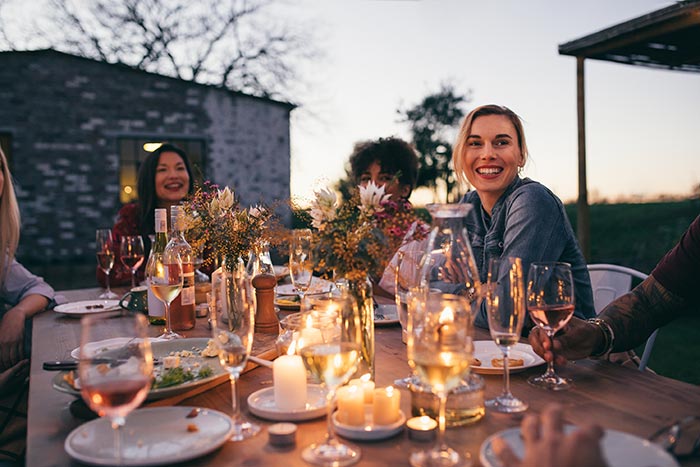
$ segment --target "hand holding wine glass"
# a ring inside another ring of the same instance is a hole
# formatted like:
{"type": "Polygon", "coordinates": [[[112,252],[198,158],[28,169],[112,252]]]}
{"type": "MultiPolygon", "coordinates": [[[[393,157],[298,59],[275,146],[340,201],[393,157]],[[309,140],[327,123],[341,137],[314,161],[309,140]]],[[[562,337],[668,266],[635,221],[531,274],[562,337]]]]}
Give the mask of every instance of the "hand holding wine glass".
{"type": "Polygon", "coordinates": [[[110,273],[113,267],[115,258],[115,246],[113,240],[111,229],[96,229],[96,252],[98,265],[105,274],[106,276],[106,290],[98,297],[105,299],[114,299],[118,298],[118,295],[112,292],[110,286],[110,273]]]}
{"type": "MultiPolygon", "coordinates": [[[[555,333],[564,327],[569,321],[573,315],[575,307],[574,303],[574,284],[570,265],[566,263],[556,262],[532,263],[529,268],[527,290],[527,307],[531,317],[535,324],[546,332],[551,342],[555,333]]],[[[547,371],[543,375],[531,378],[527,381],[535,386],[553,390],[566,390],[572,387],[571,381],[556,374],[553,360],[548,363],[547,371]]]]}
{"type": "Polygon", "coordinates": [[[114,465],[122,465],[123,452],[129,451],[122,449],[121,432],[128,414],[138,407],[145,399],[151,384],[153,361],[150,343],[147,337],[148,322],[143,315],[136,314],[115,319],[110,319],[109,325],[103,321],[110,318],[98,315],[86,316],[81,320],[81,334],[80,357],[78,368],[82,398],[90,408],[101,416],[109,418],[115,434],[114,451],[114,465]],[[90,344],[103,338],[103,331],[107,326],[113,331],[112,337],[130,339],[123,348],[111,350],[100,355],[100,360],[94,360],[94,354],[90,344]],[[104,358],[114,357],[114,364],[104,363],[104,358]]]}
{"type": "Polygon", "coordinates": [[[133,289],[136,285],[136,274],[144,259],[144,246],[142,237],[138,235],[133,236],[121,236],[120,253],[120,259],[124,266],[131,270],[132,278],[131,286],[133,289]]]}
{"type": "Polygon", "coordinates": [[[444,440],[446,417],[446,404],[448,392],[457,387],[464,378],[469,375],[469,365],[473,354],[471,305],[465,297],[447,294],[428,294],[423,305],[415,308],[409,316],[408,349],[408,362],[414,373],[426,387],[438,397],[439,405],[438,425],[439,429],[437,442],[432,449],[413,453],[409,459],[412,466],[443,466],[470,465],[469,455],[463,456],[448,446],[444,440]]]}
{"type": "Polygon", "coordinates": [[[290,251],[289,268],[291,281],[299,296],[301,301],[303,301],[305,293],[309,289],[312,279],[313,268],[311,246],[312,235],[310,229],[295,229],[292,234],[290,245],[290,251]]]}
{"type": "Polygon", "coordinates": [[[253,288],[249,277],[241,270],[234,270],[229,281],[230,307],[212,307],[211,312],[212,339],[218,351],[220,363],[229,373],[231,387],[234,431],[231,440],[240,441],[256,435],[261,430],[259,425],[243,420],[240,411],[236,383],[250,356],[252,349],[254,330],[255,307],[253,297],[253,288]]]}
{"type": "Polygon", "coordinates": [[[302,458],[312,464],[324,466],[346,466],[358,462],[360,458],[360,450],[355,446],[341,442],[334,434],[332,422],[333,403],[337,388],[348,381],[359,366],[361,355],[361,330],[356,301],[348,294],[333,297],[323,296],[313,297],[307,300],[300,319],[306,325],[299,332],[300,337],[296,340],[297,352],[302,358],[307,369],[327,390],[327,436],[323,443],[313,444],[302,451],[302,458]]]}
{"type": "Polygon", "coordinates": [[[146,273],[149,280],[149,285],[155,297],[165,304],[166,328],[163,334],[158,338],[165,339],[174,339],[183,337],[172,330],[172,326],[170,312],[170,305],[180,292],[183,285],[183,270],[181,261],[179,255],[175,249],[166,248],[163,252],[152,251],[146,267],[146,273]]]}
{"type": "Polygon", "coordinates": [[[510,348],[519,341],[526,314],[525,301],[525,294],[521,259],[512,257],[490,259],[485,298],[491,336],[503,353],[504,369],[504,388],[502,394],[491,400],[486,401],[486,406],[496,411],[504,413],[517,413],[527,410],[528,404],[514,397],[510,390],[509,365],[509,356],[510,348]]]}

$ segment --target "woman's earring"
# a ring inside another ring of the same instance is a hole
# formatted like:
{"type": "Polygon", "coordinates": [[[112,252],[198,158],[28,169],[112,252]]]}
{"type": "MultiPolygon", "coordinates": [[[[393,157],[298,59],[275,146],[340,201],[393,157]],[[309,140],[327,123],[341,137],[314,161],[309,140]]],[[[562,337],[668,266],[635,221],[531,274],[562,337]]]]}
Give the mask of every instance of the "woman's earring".
{"type": "Polygon", "coordinates": [[[518,169],[518,175],[522,175],[524,168],[523,166],[519,166],[518,169]]]}

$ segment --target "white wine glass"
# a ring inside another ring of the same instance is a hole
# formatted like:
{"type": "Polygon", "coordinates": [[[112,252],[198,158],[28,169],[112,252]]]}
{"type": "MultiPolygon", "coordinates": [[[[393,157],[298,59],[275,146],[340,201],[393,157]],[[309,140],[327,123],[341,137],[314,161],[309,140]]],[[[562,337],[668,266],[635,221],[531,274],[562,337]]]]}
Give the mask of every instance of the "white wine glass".
{"type": "Polygon", "coordinates": [[[110,274],[114,265],[115,257],[115,247],[111,230],[109,229],[96,229],[96,252],[98,265],[104,273],[106,277],[106,290],[98,297],[104,299],[115,299],[119,296],[110,290],[110,274]]]}
{"type": "MultiPolygon", "coordinates": [[[[122,429],[126,421],[126,417],[144,401],[150,388],[153,368],[153,358],[147,331],[148,322],[144,316],[139,313],[114,319],[98,315],[87,316],[81,319],[81,333],[80,356],[78,367],[81,396],[88,406],[100,416],[109,418],[111,425],[114,430],[113,459],[112,465],[122,465],[123,454],[130,452],[122,446],[122,429]],[[111,331],[110,337],[128,339],[124,347],[100,353],[99,359],[94,359],[94,342],[103,339],[106,327],[111,331]]],[[[108,446],[101,446],[100,450],[109,450],[108,446]]]]}
{"type": "MultiPolygon", "coordinates": [[[[552,341],[554,334],[567,324],[573,315],[575,307],[574,284],[570,264],[561,262],[550,262],[546,263],[532,263],[528,273],[527,296],[527,307],[531,318],[535,324],[544,330],[552,341]]],[[[532,377],[527,381],[532,385],[552,390],[568,390],[573,386],[572,381],[555,373],[553,358],[548,364],[546,372],[539,376],[532,377]]]]}
{"type": "Polygon", "coordinates": [[[310,445],[302,451],[303,459],[312,464],[324,466],[347,466],[358,462],[361,454],[359,448],[351,444],[341,442],[334,434],[332,416],[335,396],[337,388],[348,381],[358,368],[361,356],[361,331],[356,301],[348,293],[337,296],[315,296],[307,300],[300,319],[303,324],[296,341],[297,353],[301,356],[305,366],[311,376],[317,379],[327,391],[327,435],[323,442],[310,445]]]}
{"type": "Polygon", "coordinates": [[[491,336],[503,354],[504,370],[504,385],[503,392],[494,399],[486,401],[485,405],[495,411],[505,413],[517,413],[527,410],[528,404],[513,396],[510,389],[509,358],[511,347],[519,341],[526,314],[524,281],[522,267],[522,260],[516,257],[492,258],[489,265],[485,296],[489,327],[491,336]]]}
{"type": "Polygon", "coordinates": [[[407,295],[410,290],[420,286],[423,264],[422,262],[425,255],[424,251],[416,249],[410,250],[399,250],[397,253],[397,259],[394,270],[395,301],[400,324],[402,328],[402,340],[405,344],[407,340],[408,304],[407,295]]]}
{"type": "Polygon", "coordinates": [[[300,302],[303,302],[305,294],[309,288],[312,280],[313,265],[312,262],[312,234],[310,229],[293,229],[290,245],[289,269],[291,281],[300,299],[300,302]]]}
{"type": "Polygon", "coordinates": [[[211,307],[210,314],[213,341],[218,351],[220,364],[228,371],[231,388],[232,400],[232,419],[234,429],[230,441],[241,441],[252,437],[259,433],[261,427],[242,418],[237,391],[237,382],[241,373],[245,367],[252,350],[255,321],[255,309],[252,284],[250,279],[241,268],[233,272],[228,280],[229,307],[211,307]]]}
{"type": "Polygon", "coordinates": [[[131,286],[132,288],[136,287],[136,275],[139,268],[142,264],[144,260],[144,244],[141,236],[136,235],[134,236],[122,236],[120,246],[120,259],[122,263],[126,267],[131,270],[131,286]]]}
{"type": "Polygon", "coordinates": [[[146,274],[149,281],[149,286],[155,297],[163,303],[165,308],[166,328],[159,338],[168,340],[184,337],[172,330],[172,324],[170,308],[171,303],[179,294],[183,286],[183,272],[182,263],[178,253],[175,249],[166,248],[164,252],[151,252],[146,268],[146,274]]]}
{"type": "Polygon", "coordinates": [[[420,306],[414,308],[409,316],[408,337],[408,363],[422,384],[437,396],[439,402],[438,421],[439,428],[437,442],[431,449],[414,452],[409,459],[413,467],[471,465],[471,456],[466,452],[461,454],[447,445],[444,438],[446,423],[446,402],[449,391],[457,387],[469,375],[470,363],[473,353],[471,305],[465,297],[448,294],[428,294],[420,306]]]}

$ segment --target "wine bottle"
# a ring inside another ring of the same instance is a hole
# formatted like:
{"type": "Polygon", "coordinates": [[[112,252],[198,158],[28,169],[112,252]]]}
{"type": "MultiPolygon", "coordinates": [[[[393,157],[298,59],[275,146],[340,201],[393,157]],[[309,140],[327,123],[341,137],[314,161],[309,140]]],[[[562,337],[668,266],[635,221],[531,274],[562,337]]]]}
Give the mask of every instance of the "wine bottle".
{"type": "Polygon", "coordinates": [[[170,306],[171,325],[174,330],[188,330],[194,328],[196,321],[195,284],[194,260],[195,256],[191,247],[184,237],[185,227],[185,214],[182,206],[171,206],[171,236],[165,250],[174,249],[179,255],[182,263],[183,277],[183,284],[181,292],[173,301],[170,306]]]}
{"type": "MultiPolygon", "coordinates": [[[[162,253],[165,249],[168,242],[167,233],[167,210],[159,208],[155,210],[155,229],[156,233],[149,256],[149,262],[152,255],[157,252],[162,253]]],[[[155,297],[149,285],[148,292],[148,312],[149,322],[154,325],[165,325],[165,309],[163,303],[155,297]]]]}

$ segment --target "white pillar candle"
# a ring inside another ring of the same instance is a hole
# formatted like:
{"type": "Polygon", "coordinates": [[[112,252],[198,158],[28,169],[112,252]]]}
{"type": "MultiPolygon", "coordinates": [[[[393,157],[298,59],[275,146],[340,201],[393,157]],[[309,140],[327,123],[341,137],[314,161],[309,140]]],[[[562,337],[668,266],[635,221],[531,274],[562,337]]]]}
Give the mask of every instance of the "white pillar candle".
{"type": "Polygon", "coordinates": [[[370,380],[371,376],[372,375],[366,374],[362,376],[362,377],[350,380],[349,385],[357,386],[361,388],[363,392],[364,396],[364,404],[372,404],[374,400],[375,383],[370,380]]]}
{"type": "Polygon", "coordinates": [[[284,355],[277,358],[273,364],[273,376],[274,398],[276,407],[281,410],[295,410],[304,408],[307,400],[307,392],[306,371],[301,357],[297,355],[284,355]]]}
{"type": "Polygon", "coordinates": [[[363,426],[365,422],[364,394],[361,387],[353,385],[348,385],[338,389],[336,396],[338,408],[337,418],[340,423],[353,426],[363,426]]]}
{"type": "Polygon", "coordinates": [[[389,425],[394,423],[399,419],[400,397],[401,395],[399,391],[390,386],[389,387],[377,389],[374,390],[373,421],[374,425],[389,425]]]}

